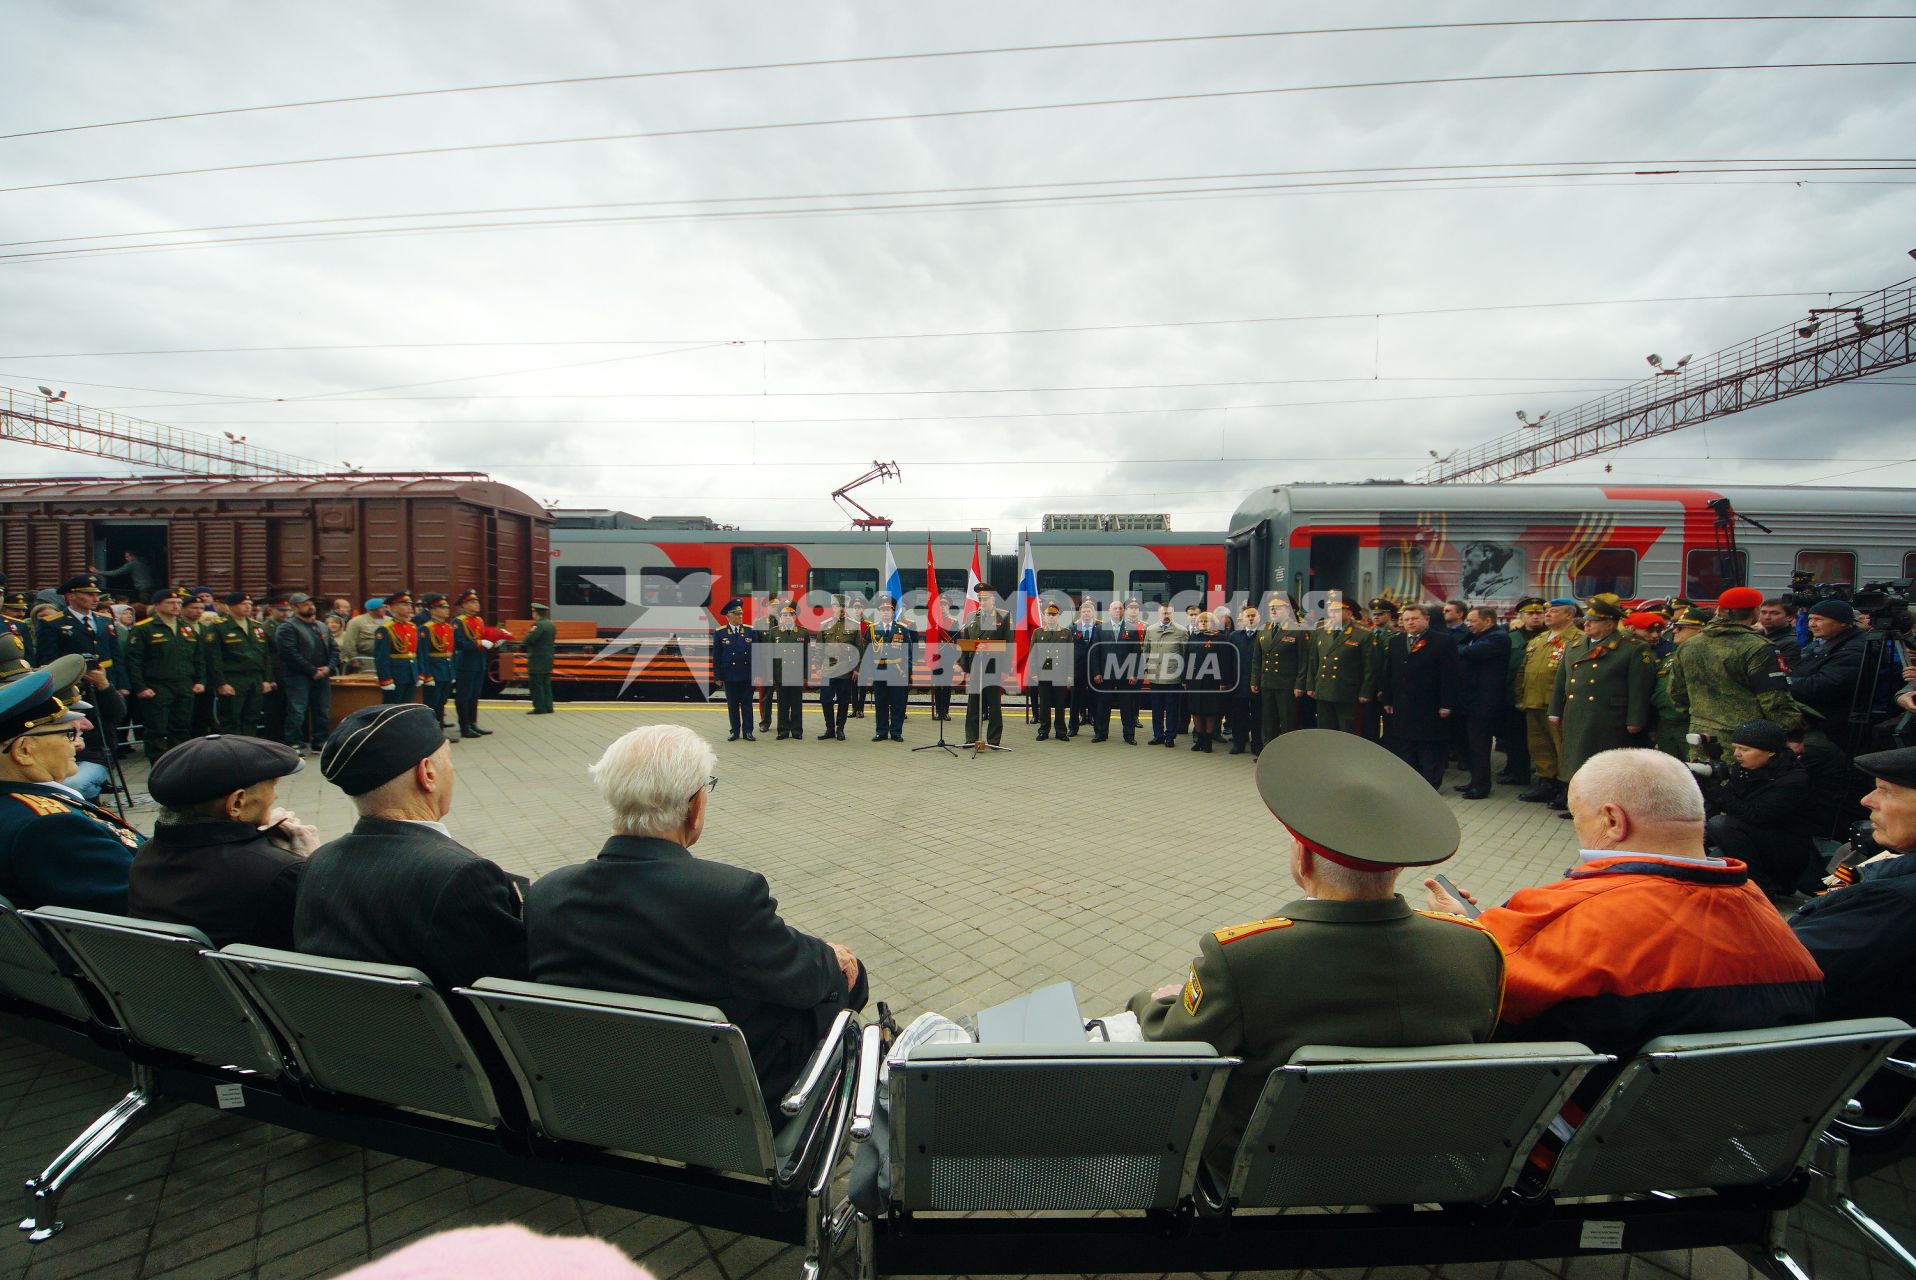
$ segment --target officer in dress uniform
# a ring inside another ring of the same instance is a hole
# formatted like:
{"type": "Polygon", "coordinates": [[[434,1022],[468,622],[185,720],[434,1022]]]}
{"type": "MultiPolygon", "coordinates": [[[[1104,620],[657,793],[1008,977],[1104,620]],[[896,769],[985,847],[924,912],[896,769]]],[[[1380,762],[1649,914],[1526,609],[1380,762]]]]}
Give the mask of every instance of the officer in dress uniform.
{"type": "Polygon", "coordinates": [[[216,698],[209,665],[209,653],[215,639],[215,631],[224,621],[223,615],[209,611],[198,595],[200,588],[193,588],[182,597],[180,615],[183,624],[192,626],[201,643],[195,647],[199,665],[194,677],[199,689],[194,695],[191,721],[187,738],[203,736],[214,731],[217,724],[216,698]]]}
{"type": "Polygon", "coordinates": [[[207,630],[202,639],[207,683],[219,697],[218,722],[223,732],[244,735],[256,734],[261,722],[264,694],[270,691],[271,653],[265,628],[255,619],[253,600],[244,592],[230,592],[223,599],[227,612],[221,623],[207,630]]]}
{"type": "Polygon", "coordinates": [[[1399,634],[1399,604],[1388,597],[1372,598],[1368,606],[1368,622],[1365,688],[1359,711],[1360,735],[1374,741],[1387,742],[1390,725],[1378,699],[1386,658],[1392,639],[1399,634]]]}
{"type": "Polygon", "coordinates": [[[869,685],[875,708],[876,729],[872,741],[902,741],[902,726],[909,694],[916,637],[911,628],[896,619],[894,603],[888,594],[880,594],[876,601],[878,618],[871,626],[861,665],[861,684],[869,685]]]}
{"type": "MultiPolygon", "coordinates": [[[[1625,613],[1615,595],[1605,593],[1590,599],[1583,624],[1584,637],[1566,646],[1559,664],[1548,715],[1560,726],[1563,744],[1558,777],[1565,785],[1587,759],[1601,751],[1632,746],[1651,721],[1657,658],[1646,646],[1627,643],[1618,632],[1625,613]]],[[[1558,816],[1569,818],[1567,808],[1558,816]]]]}
{"type": "Polygon", "coordinates": [[[776,740],[803,740],[803,699],[807,668],[808,635],[798,624],[795,606],[788,602],[780,607],[777,626],[767,640],[773,647],[773,681],[777,710],[776,740]]]}
{"type": "Polygon", "coordinates": [[[1047,601],[1043,610],[1044,624],[1032,634],[1032,646],[1027,656],[1026,682],[1030,690],[1036,721],[1036,741],[1046,741],[1054,732],[1059,742],[1069,741],[1068,715],[1075,659],[1071,628],[1062,624],[1060,608],[1055,601],[1047,601]]]}
{"type": "Polygon", "coordinates": [[[728,741],[755,741],[751,700],[752,693],[754,632],[743,624],[743,604],[738,598],[727,600],[722,609],[723,624],[714,630],[711,642],[713,676],[724,688],[730,729],[728,741]]]}
{"type": "Polygon", "coordinates": [[[43,669],[0,686],[0,894],[21,910],[57,906],[122,915],[126,914],[128,877],[134,853],[145,840],[135,829],[61,783],[74,774],[79,735],[87,721],[83,713],[57,696],[55,675],[43,669]]]}
{"type": "Polygon", "coordinates": [[[1561,779],[1562,732],[1560,724],[1550,717],[1549,709],[1563,652],[1579,638],[1577,623],[1581,608],[1573,598],[1561,597],[1550,600],[1544,610],[1545,630],[1533,636],[1526,647],[1523,667],[1517,683],[1517,706],[1525,713],[1528,749],[1536,782],[1517,797],[1520,801],[1541,802],[1560,810],[1564,808],[1566,785],[1561,779]]]}
{"type": "Polygon", "coordinates": [[[1281,734],[1298,728],[1298,703],[1311,637],[1298,623],[1289,599],[1282,595],[1273,595],[1266,604],[1265,625],[1257,632],[1253,647],[1253,665],[1250,675],[1252,692],[1257,696],[1262,726],[1262,742],[1268,746],[1281,734]]]}
{"type": "Polygon", "coordinates": [[[863,596],[855,594],[850,597],[848,604],[850,625],[856,633],[861,656],[860,673],[853,681],[853,686],[850,719],[864,718],[870,681],[864,676],[865,666],[862,660],[862,654],[871,637],[874,622],[866,616],[866,604],[863,596]]]}
{"type": "Polygon", "coordinates": [[[1350,606],[1338,595],[1326,602],[1326,622],[1311,635],[1312,650],[1308,661],[1304,692],[1316,709],[1317,727],[1355,734],[1359,732],[1359,711],[1371,698],[1370,647],[1367,630],[1353,621],[1350,606]]]}
{"type": "Polygon", "coordinates": [[[129,631],[126,660],[131,692],[141,707],[145,753],[149,761],[156,761],[164,752],[190,735],[193,698],[204,690],[198,629],[181,617],[181,606],[187,595],[183,589],[173,588],[155,592],[148,616],[129,631]]]}
{"type": "Polygon", "coordinates": [[[422,703],[434,711],[438,725],[442,730],[448,727],[445,720],[445,706],[453,694],[457,679],[455,627],[451,620],[451,601],[443,593],[429,593],[421,597],[420,603],[426,610],[426,621],[420,626],[416,653],[422,703]]]}
{"type": "Polygon", "coordinates": [[[844,725],[851,712],[854,690],[857,684],[858,662],[864,639],[861,627],[853,624],[846,612],[846,596],[833,594],[834,613],[818,631],[812,653],[818,669],[815,673],[824,725],[820,739],[846,740],[844,725]]]}
{"type": "Polygon", "coordinates": [[[495,643],[487,634],[478,592],[468,589],[455,597],[453,604],[458,613],[455,622],[455,656],[456,678],[454,698],[462,739],[490,736],[491,731],[478,726],[479,702],[484,686],[488,656],[495,643]]]}
{"type": "Polygon", "coordinates": [[[1406,765],[1382,748],[1345,732],[1303,730],[1283,735],[1263,751],[1255,774],[1262,800],[1291,835],[1290,876],[1305,894],[1266,918],[1205,934],[1184,981],[1135,995],[1128,1003],[1148,1041],[1202,1041],[1241,1061],[1226,1083],[1204,1159],[1215,1169],[1226,1171],[1269,1075],[1306,1044],[1388,1047],[1485,1042],[1496,1025],[1503,989],[1503,955],[1494,938],[1469,919],[1412,909],[1394,887],[1402,868],[1434,866],[1455,854],[1461,829],[1447,804],[1406,765]]]}
{"type": "Polygon", "coordinates": [[[383,704],[405,704],[413,702],[418,689],[418,627],[412,622],[414,603],[409,591],[401,590],[385,597],[392,616],[375,631],[373,651],[375,669],[383,704]]]}
{"type": "Polygon", "coordinates": [[[522,642],[528,682],[528,691],[532,706],[527,715],[553,715],[553,676],[556,639],[556,628],[550,619],[548,606],[534,601],[530,606],[534,619],[522,642]]]}
{"type": "Polygon", "coordinates": [[[31,606],[31,598],[25,591],[6,589],[0,583],[0,629],[13,636],[20,644],[23,651],[31,652],[33,646],[32,627],[28,612],[31,606]]]}
{"type": "Polygon", "coordinates": [[[977,589],[978,609],[960,632],[959,667],[965,673],[967,690],[965,743],[980,748],[1000,745],[1003,729],[1003,690],[1001,679],[1009,661],[1008,649],[1011,633],[1008,615],[996,608],[996,591],[990,585],[980,583],[977,589]],[[988,646],[980,662],[979,643],[988,646]]]}

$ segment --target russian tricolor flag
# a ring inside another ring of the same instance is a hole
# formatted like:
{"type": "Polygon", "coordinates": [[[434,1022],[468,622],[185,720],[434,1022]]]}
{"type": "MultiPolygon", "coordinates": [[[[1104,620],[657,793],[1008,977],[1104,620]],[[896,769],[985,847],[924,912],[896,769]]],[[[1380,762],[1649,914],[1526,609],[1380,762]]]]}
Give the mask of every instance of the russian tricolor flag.
{"type": "Polygon", "coordinates": [[[1015,667],[1021,688],[1025,683],[1025,676],[1033,632],[1041,626],[1040,611],[1035,565],[1031,544],[1028,540],[1024,543],[1020,574],[1013,603],[1015,667]]]}

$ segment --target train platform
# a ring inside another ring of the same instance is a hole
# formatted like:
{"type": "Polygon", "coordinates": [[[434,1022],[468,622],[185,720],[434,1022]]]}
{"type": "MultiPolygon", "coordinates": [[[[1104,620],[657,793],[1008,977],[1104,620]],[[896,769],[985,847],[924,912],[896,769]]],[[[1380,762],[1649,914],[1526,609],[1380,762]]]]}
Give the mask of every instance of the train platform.
{"type": "MultiPolygon", "coordinates": [[[[902,744],[871,742],[871,718],[848,721],[846,742],[815,740],[822,721],[808,705],[804,741],[726,743],[723,707],[563,703],[555,716],[526,717],[523,703],[499,701],[481,713],[493,736],[457,745],[452,833],[508,869],[533,876],[595,855],[609,829],[585,770],[610,740],[640,723],[687,723],[715,743],[720,781],[697,854],[763,871],[792,924],[852,947],[901,1021],[925,1009],[964,1014],[1052,981],[1071,980],[1087,1015],[1117,1009],[1130,993],[1181,976],[1202,931],[1270,914],[1291,898],[1286,839],[1254,791],[1251,759],[1106,741],[1035,742],[1018,709],[1007,708],[1006,754],[912,752],[937,737],[927,709],[913,707],[902,744]]],[[[453,1172],[200,1109],[182,1108],[149,1125],[80,1180],[62,1208],[66,1231],[37,1246],[15,1231],[0,1232],[0,1280],[88,1277],[327,1277],[439,1229],[509,1220],[550,1233],[591,1233],[617,1244],[661,1280],[795,1275],[799,1252],[776,1244],[453,1172]]],[[[126,1089],[124,1080],[0,1032],[0,1174],[18,1186],[126,1089]]],[[[1486,802],[1455,800],[1465,842],[1446,874],[1488,901],[1557,877],[1576,855],[1571,825],[1503,786],[1486,802]]],[[[1725,1280],[1755,1274],[1726,1249],[1681,1253],[1328,1273],[1371,1280],[1525,1280],[1541,1277],[1725,1280]]],[[[1818,1280],[1889,1277],[1890,1268],[1816,1210],[1798,1209],[1790,1248],[1818,1280]]],[[[1860,1179],[1858,1200],[1907,1241],[1916,1241],[1916,1158],[1860,1179]]],[[[351,825],[351,804],[310,766],[281,785],[282,800],[330,837],[351,825]]],[[[131,815],[150,829],[153,809],[131,815]]],[[[144,767],[128,770],[140,791],[144,767]]]]}

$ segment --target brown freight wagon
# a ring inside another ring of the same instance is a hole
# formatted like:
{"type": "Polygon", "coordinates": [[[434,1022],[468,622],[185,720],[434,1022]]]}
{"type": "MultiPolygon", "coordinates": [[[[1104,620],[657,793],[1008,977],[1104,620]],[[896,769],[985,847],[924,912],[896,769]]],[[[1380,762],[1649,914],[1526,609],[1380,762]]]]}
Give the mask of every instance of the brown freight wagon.
{"type": "Polygon", "coordinates": [[[489,617],[521,617],[550,590],[549,513],[527,494],[478,474],[391,473],[374,476],[225,478],[201,477],[62,478],[0,480],[0,563],[15,590],[50,587],[88,566],[118,567],[129,550],[147,559],[163,583],[262,593],[274,589],[362,600],[406,587],[416,592],[478,589],[489,617]]]}

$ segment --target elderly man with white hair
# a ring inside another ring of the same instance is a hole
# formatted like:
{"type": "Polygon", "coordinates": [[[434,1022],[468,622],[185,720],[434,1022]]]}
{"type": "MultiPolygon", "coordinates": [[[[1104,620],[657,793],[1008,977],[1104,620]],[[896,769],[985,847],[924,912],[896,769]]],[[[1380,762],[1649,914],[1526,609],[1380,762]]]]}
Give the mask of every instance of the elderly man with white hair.
{"type": "Polygon", "coordinates": [[[689,727],[656,724],[633,730],[613,743],[589,772],[610,810],[614,832],[594,860],[548,872],[529,889],[525,905],[530,971],[536,981],[717,1006],[744,1034],[764,1095],[774,1103],[790,1089],[832,1019],[843,1008],[862,1009],[869,995],[866,970],[848,948],[804,933],[781,920],[766,880],[759,873],[693,856],[716,784],[714,750],[689,727]]]}
{"type": "MultiPolygon", "coordinates": [[[[1814,1021],[1822,986],[1821,970],[1737,860],[1708,857],[1704,848],[1705,810],[1696,779],[1683,763],[1657,750],[1626,748],[1594,753],[1569,781],[1567,803],[1581,847],[1578,864],[1559,882],[1516,892],[1504,906],[1485,909],[1476,921],[1496,937],[1506,953],[1505,994],[1497,1040],[1579,1040],[1597,1051],[1628,1057],[1649,1040],[1662,1035],[1758,1029],[1814,1021]]],[[[1428,878],[1424,883],[1433,911],[1461,911],[1463,906],[1428,878]]]]}

